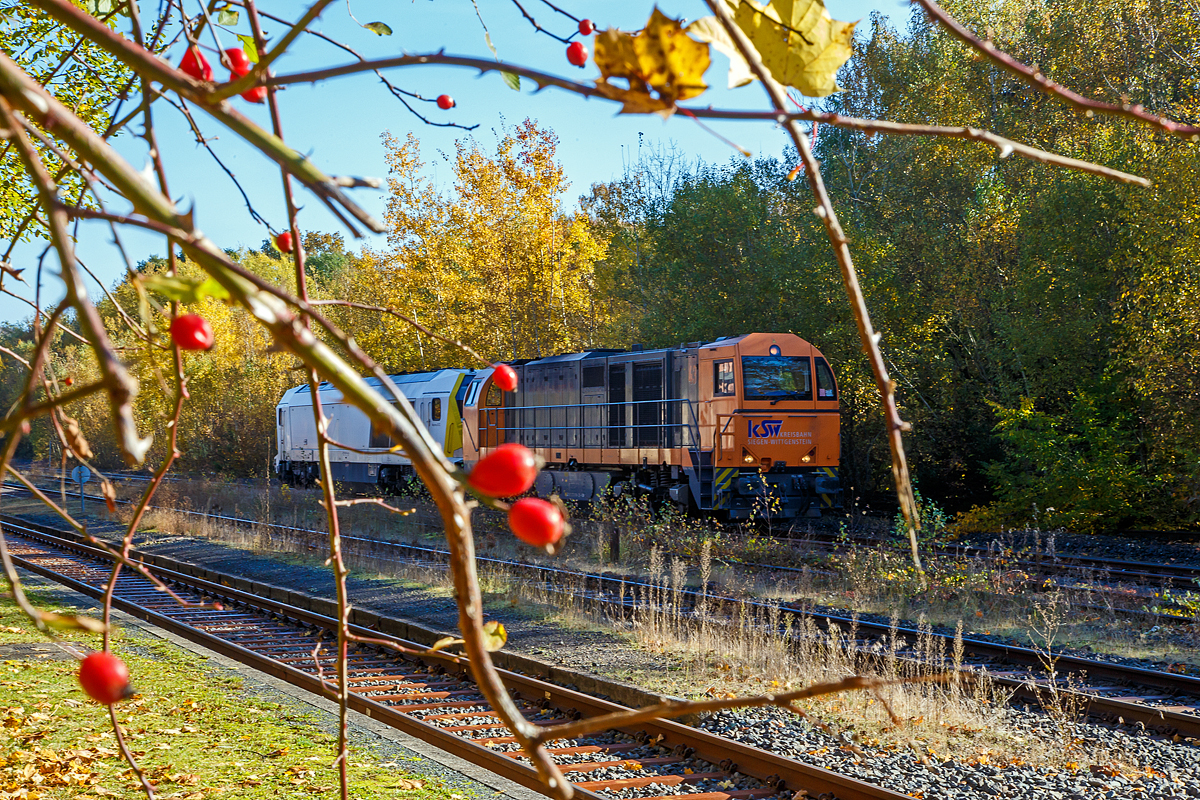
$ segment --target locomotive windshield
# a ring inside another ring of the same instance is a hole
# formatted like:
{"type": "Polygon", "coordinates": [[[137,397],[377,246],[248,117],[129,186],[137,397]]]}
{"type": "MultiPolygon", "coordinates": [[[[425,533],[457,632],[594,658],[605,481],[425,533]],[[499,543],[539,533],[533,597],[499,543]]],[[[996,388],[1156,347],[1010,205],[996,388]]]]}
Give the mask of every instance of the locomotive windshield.
{"type": "Polygon", "coordinates": [[[769,356],[746,356],[741,359],[745,400],[812,400],[811,363],[809,357],[769,356]]]}

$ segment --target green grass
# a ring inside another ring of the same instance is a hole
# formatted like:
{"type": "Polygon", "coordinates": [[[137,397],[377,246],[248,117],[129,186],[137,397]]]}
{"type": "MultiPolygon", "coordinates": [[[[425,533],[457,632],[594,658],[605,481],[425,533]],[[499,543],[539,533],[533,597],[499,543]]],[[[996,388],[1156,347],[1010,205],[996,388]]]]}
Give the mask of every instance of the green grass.
{"type": "MultiPolygon", "coordinates": [[[[297,706],[276,702],[246,691],[241,678],[207,664],[205,658],[134,630],[115,635],[113,651],[127,662],[138,695],[116,706],[131,751],[154,783],[159,798],[181,800],[337,797],[339,780],[333,767],[336,739],[313,714],[297,706]]],[[[89,700],[77,684],[75,660],[0,660],[0,799],[53,800],[72,798],[133,798],[145,795],[119,752],[106,708],[89,700]]],[[[464,790],[406,770],[394,761],[384,763],[376,752],[351,749],[351,796],[358,800],[399,797],[408,800],[463,800],[464,790]]],[[[45,641],[9,600],[0,604],[0,643],[45,641]]],[[[99,647],[99,637],[73,633],[71,645],[99,647]]],[[[38,607],[66,613],[79,612],[35,596],[38,607]]]]}

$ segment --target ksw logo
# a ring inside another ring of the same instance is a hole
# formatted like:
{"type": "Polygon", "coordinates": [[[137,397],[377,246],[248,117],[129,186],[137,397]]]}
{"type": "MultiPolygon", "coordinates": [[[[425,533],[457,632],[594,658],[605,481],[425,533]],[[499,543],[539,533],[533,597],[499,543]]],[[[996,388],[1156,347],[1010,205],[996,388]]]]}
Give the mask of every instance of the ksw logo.
{"type": "Polygon", "coordinates": [[[780,433],[783,421],[781,420],[763,420],[757,424],[751,418],[748,422],[748,433],[750,438],[768,438],[777,437],[780,433]]]}

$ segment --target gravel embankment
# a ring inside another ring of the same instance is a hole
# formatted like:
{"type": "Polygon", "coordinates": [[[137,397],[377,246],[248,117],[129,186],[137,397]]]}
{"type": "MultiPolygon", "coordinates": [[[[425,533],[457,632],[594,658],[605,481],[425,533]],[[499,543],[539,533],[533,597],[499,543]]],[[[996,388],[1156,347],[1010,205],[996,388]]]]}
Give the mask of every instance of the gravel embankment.
{"type": "Polygon", "coordinates": [[[1037,743],[1029,754],[1036,759],[1036,747],[1077,749],[1079,769],[1052,770],[1032,764],[998,766],[992,764],[922,759],[909,752],[885,751],[854,744],[849,734],[830,735],[783,709],[770,708],[723,712],[710,716],[699,725],[710,732],[841,774],[929,800],[975,800],[992,796],[1027,800],[1103,800],[1200,797],[1200,747],[1169,742],[1093,724],[1070,725],[1064,732],[1042,715],[1010,710],[1009,725],[1018,731],[1027,731],[1029,741],[1037,743]],[[1119,758],[1126,774],[1112,774],[1110,759],[1119,758]],[[1144,773],[1132,778],[1125,776],[1136,772],[1144,773]],[[859,749],[861,756],[848,749],[859,749]]]}

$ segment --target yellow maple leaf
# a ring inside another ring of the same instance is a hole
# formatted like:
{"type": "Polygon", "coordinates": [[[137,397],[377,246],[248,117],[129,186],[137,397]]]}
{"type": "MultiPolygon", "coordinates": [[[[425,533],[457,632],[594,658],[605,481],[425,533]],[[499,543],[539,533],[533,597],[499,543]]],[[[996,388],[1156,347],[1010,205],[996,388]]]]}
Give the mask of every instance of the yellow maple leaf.
{"type": "Polygon", "coordinates": [[[656,7],[644,29],[635,36],[613,28],[604,31],[596,36],[594,61],[602,74],[596,86],[604,96],[623,102],[622,113],[671,112],[676,103],[699,95],[708,87],[701,77],[711,63],[708,45],[690,38],[677,20],[670,19],[656,7]],[[628,82],[628,89],[609,83],[609,79],[622,79],[628,82]]]}
{"type": "MultiPolygon", "coordinates": [[[[753,43],[767,69],[778,82],[796,88],[805,96],[820,97],[840,90],[836,83],[836,73],[850,56],[855,23],[832,20],[822,0],[775,0],[764,6],[752,0],[725,0],[738,26],[753,43]]],[[[686,29],[696,38],[709,43],[731,59],[729,83],[731,88],[749,83],[754,77],[745,61],[718,20],[709,17],[698,20],[686,29]]]]}

